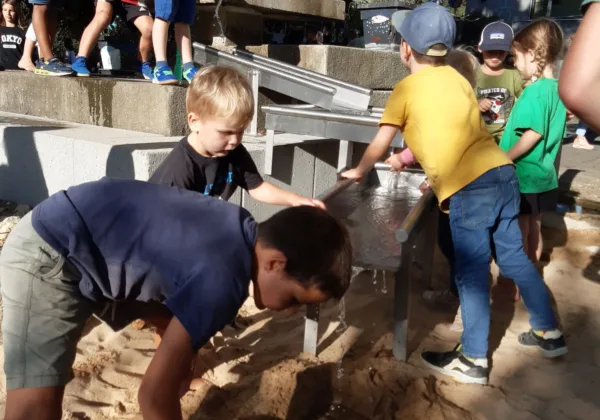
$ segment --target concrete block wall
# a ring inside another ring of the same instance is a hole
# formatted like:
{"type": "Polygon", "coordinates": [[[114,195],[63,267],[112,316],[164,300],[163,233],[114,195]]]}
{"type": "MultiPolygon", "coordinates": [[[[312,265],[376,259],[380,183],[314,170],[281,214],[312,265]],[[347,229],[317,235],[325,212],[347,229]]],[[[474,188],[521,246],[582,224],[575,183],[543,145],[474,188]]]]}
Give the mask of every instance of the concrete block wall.
{"type": "Polygon", "coordinates": [[[179,87],[154,85],[148,81],[132,81],[103,78],[63,78],[41,77],[25,71],[0,71],[0,111],[36,116],[58,120],[158,134],[165,136],[183,135],[187,130],[185,106],[185,88],[179,87]]]}
{"type": "MultiPolygon", "coordinates": [[[[147,180],[180,138],[83,125],[78,125],[21,117],[0,113],[0,199],[9,200],[33,206],[57,191],[85,182],[96,180],[106,176],[143,180],[147,180]]],[[[273,175],[264,178],[285,189],[307,196],[317,196],[335,183],[338,142],[325,142],[317,144],[294,146],[280,146],[275,149],[273,175]]],[[[277,211],[277,207],[255,202],[246,192],[237,191],[230,201],[248,208],[258,221],[263,220],[277,211]]],[[[264,166],[265,146],[263,142],[248,139],[245,143],[260,171],[264,166]]]]}

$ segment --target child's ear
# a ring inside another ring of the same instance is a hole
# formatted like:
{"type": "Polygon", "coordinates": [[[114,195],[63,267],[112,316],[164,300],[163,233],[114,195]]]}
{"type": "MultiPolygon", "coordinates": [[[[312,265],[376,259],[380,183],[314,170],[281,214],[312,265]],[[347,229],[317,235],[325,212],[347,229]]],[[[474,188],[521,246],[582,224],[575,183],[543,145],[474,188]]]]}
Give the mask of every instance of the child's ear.
{"type": "Polygon", "coordinates": [[[189,112],[187,116],[188,125],[191,131],[195,132],[199,131],[199,126],[200,122],[199,118],[197,114],[193,112],[189,112]]]}
{"type": "Polygon", "coordinates": [[[264,267],[263,267],[266,272],[276,272],[281,273],[285,272],[286,267],[287,263],[287,259],[284,254],[280,251],[275,249],[270,248],[266,248],[263,255],[264,267]]]}

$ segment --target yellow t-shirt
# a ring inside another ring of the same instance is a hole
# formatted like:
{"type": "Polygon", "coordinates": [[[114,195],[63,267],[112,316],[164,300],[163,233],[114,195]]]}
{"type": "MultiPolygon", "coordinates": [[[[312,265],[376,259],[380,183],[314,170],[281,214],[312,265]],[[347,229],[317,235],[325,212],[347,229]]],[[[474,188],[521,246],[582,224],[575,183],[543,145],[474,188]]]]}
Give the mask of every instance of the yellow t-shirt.
{"type": "Polygon", "coordinates": [[[466,79],[450,66],[424,68],[400,81],[395,87],[387,103],[380,123],[399,127],[403,135],[405,142],[423,168],[443,210],[448,210],[447,199],[486,172],[494,168],[512,163],[505,153],[500,149],[488,131],[482,118],[473,89],[466,79]]]}

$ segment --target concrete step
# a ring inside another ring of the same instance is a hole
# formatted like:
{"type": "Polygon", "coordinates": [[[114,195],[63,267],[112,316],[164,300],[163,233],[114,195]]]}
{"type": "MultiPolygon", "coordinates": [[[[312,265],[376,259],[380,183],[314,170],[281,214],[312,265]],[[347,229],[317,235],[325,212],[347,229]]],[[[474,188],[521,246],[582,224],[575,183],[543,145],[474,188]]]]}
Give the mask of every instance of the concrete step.
{"type": "MultiPolygon", "coordinates": [[[[33,206],[54,193],[80,183],[96,180],[106,176],[143,180],[147,180],[181,137],[174,137],[44,119],[0,112],[0,199],[8,200],[33,206]]],[[[317,196],[335,183],[339,142],[329,141],[303,144],[284,138],[274,150],[273,173],[264,179],[281,187],[306,196],[317,196]]],[[[258,220],[263,220],[277,211],[277,207],[256,203],[246,192],[237,191],[230,201],[248,208],[258,220]]],[[[261,139],[249,137],[243,140],[260,171],[264,168],[265,144],[261,139]]]]}

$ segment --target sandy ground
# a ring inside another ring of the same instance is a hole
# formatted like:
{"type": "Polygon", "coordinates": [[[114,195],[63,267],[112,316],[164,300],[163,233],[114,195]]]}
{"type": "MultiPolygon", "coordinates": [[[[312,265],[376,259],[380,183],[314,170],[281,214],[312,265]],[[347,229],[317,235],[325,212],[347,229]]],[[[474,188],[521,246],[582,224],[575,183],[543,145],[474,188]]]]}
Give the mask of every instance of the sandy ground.
{"type": "MultiPolygon", "coordinates": [[[[562,360],[548,361],[519,347],[516,338],[519,333],[528,329],[527,315],[522,302],[513,303],[509,286],[494,288],[492,323],[490,339],[493,363],[489,386],[463,385],[432,373],[421,366],[419,354],[422,349],[451,349],[460,337],[447,329],[454,316],[453,310],[426,307],[420,296],[425,287],[419,280],[420,270],[415,266],[411,290],[410,324],[411,356],[407,363],[396,362],[391,353],[391,337],[393,285],[391,274],[364,272],[355,278],[345,300],[345,328],[339,328],[339,305],[327,305],[322,316],[319,359],[302,353],[303,319],[301,314],[290,317],[257,311],[249,300],[241,311],[247,327],[241,330],[227,329],[215,339],[215,351],[203,351],[203,361],[209,370],[204,374],[205,383],[181,399],[185,418],[202,420],[215,419],[293,420],[432,419],[456,420],[473,419],[547,420],[600,419],[600,233],[598,216],[553,218],[544,232],[547,242],[544,276],[554,295],[571,352],[562,360]]],[[[101,325],[90,323],[91,331],[80,341],[75,367],[76,378],[66,389],[64,419],[141,419],[136,401],[137,388],[155,350],[151,331],[130,326],[118,334],[101,325]]],[[[443,259],[437,255],[433,279],[441,286],[448,276],[443,259]]],[[[0,413],[4,408],[5,394],[3,376],[0,387],[0,413]]]]}

